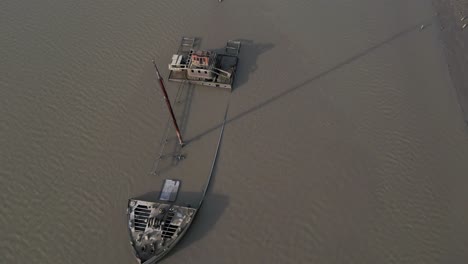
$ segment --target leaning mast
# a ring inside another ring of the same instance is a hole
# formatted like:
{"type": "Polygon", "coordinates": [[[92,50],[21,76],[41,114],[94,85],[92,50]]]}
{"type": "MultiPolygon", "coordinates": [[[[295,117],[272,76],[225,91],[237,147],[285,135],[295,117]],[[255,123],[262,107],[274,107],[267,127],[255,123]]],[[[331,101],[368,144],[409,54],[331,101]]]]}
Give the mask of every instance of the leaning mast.
{"type": "Polygon", "coordinates": [[[168,95],[165,88],[163,80],[160,74],[156,64],[154,60],[153,59],[153,64],[155,68],[158,80],[159,80],[160,87],[163,93],[165,101],[169,111],[175,128],[179,143],[182,146],[184,146],[184,142],[182,138],[181,133],[179,128],[171,105],[169,100],[168,95]]]}

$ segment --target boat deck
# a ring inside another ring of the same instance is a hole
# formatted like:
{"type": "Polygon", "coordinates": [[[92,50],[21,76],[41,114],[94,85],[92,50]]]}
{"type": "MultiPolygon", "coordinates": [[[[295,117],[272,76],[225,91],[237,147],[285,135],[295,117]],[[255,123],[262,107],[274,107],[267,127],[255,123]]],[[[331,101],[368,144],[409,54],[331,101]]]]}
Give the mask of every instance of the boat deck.
{"type": "MultiPolygon", "coordinates": [[[[212,81],[206,81],[208,80],[189,78],[185,71],[170,71],[168,80],[175,82],[187,82],[192,84],[208,86],[221,88],[232,89],[235,77],[235,73],[237,68],[238,60],[238,55],[240,51],[241,43],[240,41],[229,40],[226,44],[224,53],[218,53],[216,60],[216,67],[224,71],[231,72],[232,74],[230,78],[227,78],[222,76],[218,76],[212,81]]],[[[180,44],[177,54],[182,55],[187,55],[194,46],[197,40],[194,38],[183,37],[180,44]]]]}
{"type": "Polygon", "coordinates": [[[231,89],[234,81],[235,70],[237,66],[238,60],[237,56],[228,55],[224,54],[218,54],[217,59],[217,64],[219,69],[226,71],[232,71],[234,72],[231,78],[226,78],[222,76],[218,76],[214,81],[206,81],[197,79],[189,78],[184,70],[178,72],[174,71],[170,71],[169,77],[169,81],[180,82],[188,82],[194,84],[231,89]]]}

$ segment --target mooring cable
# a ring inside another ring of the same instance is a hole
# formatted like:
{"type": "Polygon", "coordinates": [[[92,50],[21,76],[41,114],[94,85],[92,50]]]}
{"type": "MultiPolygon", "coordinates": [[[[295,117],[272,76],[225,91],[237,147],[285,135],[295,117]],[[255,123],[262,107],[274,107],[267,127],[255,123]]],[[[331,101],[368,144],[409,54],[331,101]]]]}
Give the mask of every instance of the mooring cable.
{"type": "Polygon", "coordinates": [[[215,166],[218,158],[219,152],[220,147],[224,131],[227,118],[227,114],[229,109],[231,95],[229,95],[229,97],[227,105],[225,110],[224,119],[221,128],[216,149],[211,167],[211,169],[202,194],[198,207],[198,209],[200,208],[203,202],[214,173],[215,166]]]}

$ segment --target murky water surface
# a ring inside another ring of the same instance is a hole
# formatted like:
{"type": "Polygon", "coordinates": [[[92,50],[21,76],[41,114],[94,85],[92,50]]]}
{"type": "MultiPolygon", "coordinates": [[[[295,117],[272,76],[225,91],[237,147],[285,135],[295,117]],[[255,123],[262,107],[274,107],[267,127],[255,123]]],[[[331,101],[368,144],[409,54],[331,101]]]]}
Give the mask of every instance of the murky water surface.
{"type": "MultiPolygon", "coordinates": [[[[377,0],[289,1],[206,0],[188,1],[55,1],[5,1],[0,4],[0,198],[2,202],[0,218],[0,263],[135,263],[128,240],[125,211],[128,198],[154,191],[160,180],[150,174],[158,154],[168,114],[157,90],[151,58],[156,58],[164,75],[168,73],[166,65],[183,35],[201,37],[203,48],[221,48],[228,39],[242,39],[244,43],[216,173],[205,204],[189,233],[164,263],[467,263],[467,223],[466,204],[468,161],[468,138],[438,37],[438,29],[430,1],[377,0]]],[[[218,92],[201,87],[196,93],[199,104],[193,106],[192,117],[224,108],[214,102],[218,92]]],[[[211,122],[196,122],[191,132],[202,137],[214,136],[211,122]]],[[[167,84],[171,96],[175,95],[177,84],[167,84]]]]}

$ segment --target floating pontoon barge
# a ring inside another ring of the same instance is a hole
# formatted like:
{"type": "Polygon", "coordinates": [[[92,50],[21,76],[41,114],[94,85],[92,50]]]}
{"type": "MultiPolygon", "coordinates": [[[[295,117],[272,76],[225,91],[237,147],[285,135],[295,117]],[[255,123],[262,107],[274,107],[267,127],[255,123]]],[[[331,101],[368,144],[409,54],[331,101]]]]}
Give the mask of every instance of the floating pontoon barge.
{"type": "Polygon", "coordinates": [[[169,76],[169,81],[180,82],[186,82],[200,85],[232,89],[232,87],[238,62],[238,56],[242,42],[231,40],[227,42],[223,53],[216,53],[215,51],[195,50],[193,48],[195,42],[195,38],[182,37],[178,52],[172,56],[172,60],[169,66],[170,73],[169,76]]]}

